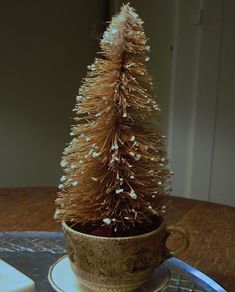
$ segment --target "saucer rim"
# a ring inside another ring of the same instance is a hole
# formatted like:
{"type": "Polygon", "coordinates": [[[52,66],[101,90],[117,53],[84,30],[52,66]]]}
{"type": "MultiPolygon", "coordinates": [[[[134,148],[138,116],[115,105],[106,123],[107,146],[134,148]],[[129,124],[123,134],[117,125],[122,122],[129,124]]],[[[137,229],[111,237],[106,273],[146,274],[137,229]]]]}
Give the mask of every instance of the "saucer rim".
{"type": "MultiPolygon", "coordinates": [[[[66,292],[66,291],[62,289],[58,286],[57,285],[54,281],[52,276],[52,272],[56,265],[60,262],[65,258],[69,258],[67,253],[56,260],[50,267],[48,271],[48,280],[52,287],[56,292],[66,292]]],[[[164,286],[165,287],[169,284],[170,278],[170,271],[168,266],[164,265],[164,267],[167,271],[168,275],[168,278],[164,286]]],[[[158,291],[162,291],[160,290],[155,290],[158,291]]],[[[162,289],[162,288],[163,287],[159,288],[162,289]]]]}
{"type": "Polygon", "coordinates": [[[52,287],[52,288],[56,290],[56,292],[66,292],[59,287],[57,285],[54,281],[52,276],[52,272],[55,266],[62,260],[67,257],[69,256],[66,253],[65,255],[56,260],[50,267],[48,273],[48,280],[52,287]]]}

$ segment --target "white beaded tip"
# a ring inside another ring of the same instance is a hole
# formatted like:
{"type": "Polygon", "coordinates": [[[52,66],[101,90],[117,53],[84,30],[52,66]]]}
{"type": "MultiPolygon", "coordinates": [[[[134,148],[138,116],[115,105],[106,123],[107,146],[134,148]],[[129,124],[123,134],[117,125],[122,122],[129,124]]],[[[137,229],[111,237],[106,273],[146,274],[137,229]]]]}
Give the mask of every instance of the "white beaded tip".
{"type": "Polygon", "coordinates": [[[92,157],[96,158],[100,156],[102,154],[99,152],[92,152],[92,157]]]}
{"type": "Polygon", "coordinates": [[[111,223],[111,220],[109,218],[105,218],[104,220],[103,218],[103,222],[108,225],[112,224],[111,223]]]}
{"type": "Polygon", "coordinates": [[[67,161],[64,159],[63,159],[60,164],[61,166],[62,167],[68,166],[67,165],[67,161]]]}
{"type": "Polygon", "coordinates": [[[66,181],[67,178],[64,174],[60,179],[61,183],[62,182],[66,181]]]}
{"type": "Polygon", "coordinates": [[[78,102],[82,101],[83,97],[79,95],[77,96],[76,97],[76,101],[78,102]]]}
{"type": "Polygon", "coordinates": [[[135,135],[131,136],[130,141],[133,142],[135,141],[135,136],[133,136],[135,135]]]}
{"type": "Polygon", "coordinates": [[[117,194],[121,193],[125,190],[121,189],[117,189],[116,191],[116,195],[117,194]]]}
{"type": "Polygon", "coordinates": [[[131,190],[131,193],[130,191],[129,196],[133,199],[137,199],[137,196],[135,192],[133,191],[135,190],[131,190]]]}

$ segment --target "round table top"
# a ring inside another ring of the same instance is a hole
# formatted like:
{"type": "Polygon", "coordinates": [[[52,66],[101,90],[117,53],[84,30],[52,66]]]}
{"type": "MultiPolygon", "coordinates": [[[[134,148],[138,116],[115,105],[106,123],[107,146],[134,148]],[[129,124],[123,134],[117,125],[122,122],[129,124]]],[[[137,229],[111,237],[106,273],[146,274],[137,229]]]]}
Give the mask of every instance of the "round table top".
{"type": "MultiPolygon", "coordinates": [[[[159,204],[166,205],[166,212],[164,216],[167,224],[172,224],[179,225],[185,228],[188,232],[190,240],[189,247],[184,251],[179,253],[177,257],[187,263],[195,267],[215,280],[229,291],[234,291],[235,281],[235,208],[218,204],[171,196],[161,196],[159,199],[159,204]]],[[[30,188],[5,188],[0,189],[0,231],[57,231],[61,229],[60,224],[54,221],[53,216],[55,207],[54,202],[57,190],[55,187],[32,187],[30,188]]],[[[169,246],[177,245],[179,238],[173,236],[168,242],[169,246]]]]}

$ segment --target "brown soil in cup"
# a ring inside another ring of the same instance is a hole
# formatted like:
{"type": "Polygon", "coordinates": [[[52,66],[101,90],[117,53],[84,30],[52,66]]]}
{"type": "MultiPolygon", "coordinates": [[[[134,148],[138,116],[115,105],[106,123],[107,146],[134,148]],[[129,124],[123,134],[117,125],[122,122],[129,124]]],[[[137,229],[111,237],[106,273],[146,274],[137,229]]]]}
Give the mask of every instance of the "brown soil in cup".
{"type": "Polygon", "coordinates": [[[129,228],[125,230],[120,230],[120,229],[115,232],[113,227],[108,225],[100,226],[89,224],[76,223],[76,224],[70,222],[66,222],[70,227],[76,231],[87,234],[92,235],[106,237],[126,237],[139,235],[147,233],[152,231],[158,228],[161,224],[162,220],[160,216],[154,216],[151,218],[149,218],[149,221],[138,223],[133,227],[132,224],[129,228]]]}

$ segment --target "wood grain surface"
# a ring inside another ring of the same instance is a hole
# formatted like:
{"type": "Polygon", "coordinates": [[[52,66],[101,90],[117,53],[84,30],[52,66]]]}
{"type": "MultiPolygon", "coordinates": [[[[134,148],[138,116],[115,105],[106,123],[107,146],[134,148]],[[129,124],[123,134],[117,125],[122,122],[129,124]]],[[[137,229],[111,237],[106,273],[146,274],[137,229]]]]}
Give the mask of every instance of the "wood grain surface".
{"type": "MultiPolygon", "coordinates": [[[[167,211],[165,215],[165,219],[168,224],[175,224],[183,227],[189,232],[190,243],[187,250],[180,253],[177,257],[205,273],[222,285],[228,291],[235,292],[235,208],[217,204],[176,197],[167,197],[159,197],[159,204],[163,204],[167,206],[167,211]]],[[[0,189],[0,231],[56,231],[60,230],[60,224],[55,222],[53,218],[54,208],[54,202],[57,191],[55,187],[34,187],[32,188],[6,189],[0,189]]],[[[177,246],[179,239],[177,236],[173,236],[168,242],[170,248],[177,246]]]]}

